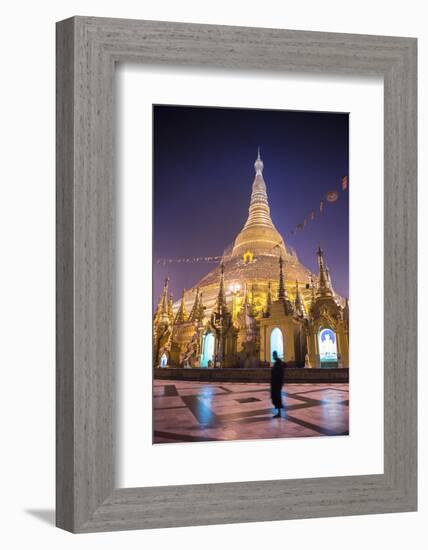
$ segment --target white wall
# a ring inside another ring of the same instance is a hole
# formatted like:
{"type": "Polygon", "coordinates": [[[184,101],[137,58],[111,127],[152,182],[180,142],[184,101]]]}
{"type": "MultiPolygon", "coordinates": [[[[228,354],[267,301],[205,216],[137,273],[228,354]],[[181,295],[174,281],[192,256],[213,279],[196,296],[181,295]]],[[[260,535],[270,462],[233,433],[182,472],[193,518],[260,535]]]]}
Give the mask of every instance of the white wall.
{"type": "MultiPolygon", "coordinates": [[[[376,548],[379,544],[392,550],[407,546],[422,548],[414,539],[418,536],[426,540],[427,504],[427,473],[420,468],[420,509],[419,513],[225,526],[172,529],[159,531],[73,536],[52,527],[54,496],[54,91],[54,23],[73,14],[287,28],[311,30],[418,36],[419,40],[420,89],[419,94],[421,211],[426,210],[427,150],[427,53],[428,33],[422,1],[393,2],[384,0],[280,2],[261,0],[207,2],[183,0],[133,2],[129,0],[81,0],[32,2],[15,0],[3,5],[0,38],[2,42],[0,103],[1,169],[0,232],[2,261],[0,270],[1,368],[0,404],[1,433],[0,455],[2,476],[0,499],[2,524],[0,539],[4,548],[32,546],[38,548],[123,548],[146,547],[211,548],[240,546],[250,549],[268,545],[301,548],[376,548]]],[[[427,374],[420,369],[420,426],[427,420],[426,398],[427,374]]],[[[420,431],[420,465],[427,461],[427,428],[420,431]]],[[[426,248],[421,254],[422,282],[426,277],[426,248]]],[[[421,286],[419,295],[426,304],[426,288],[421,286]]],[[[421,349],[420,365],[426,364],[426,353],[421,349]]],[[[420,247],[426,223],[422,218],[420,247]]],[[[420,333],[427,329],[426,321],[422,319],[420,333]]]]}

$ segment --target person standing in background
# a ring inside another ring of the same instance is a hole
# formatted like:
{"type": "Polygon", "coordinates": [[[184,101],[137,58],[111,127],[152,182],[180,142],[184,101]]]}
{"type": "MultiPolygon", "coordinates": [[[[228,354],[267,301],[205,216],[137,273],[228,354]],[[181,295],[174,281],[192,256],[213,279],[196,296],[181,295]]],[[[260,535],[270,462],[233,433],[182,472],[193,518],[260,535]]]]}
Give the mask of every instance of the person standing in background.
{"type": "Polygon", "coordinates": [[[274,360],[274,364],[271,370],[271,397],[273,405],[278,411],[276,415],[272,418],[281,418],[281,409],[283,408],[282,397],[282,390],[284,378],[284,369],[285,365],[278,356],[278,354],[275,350],[272,355],[274,360]]]}

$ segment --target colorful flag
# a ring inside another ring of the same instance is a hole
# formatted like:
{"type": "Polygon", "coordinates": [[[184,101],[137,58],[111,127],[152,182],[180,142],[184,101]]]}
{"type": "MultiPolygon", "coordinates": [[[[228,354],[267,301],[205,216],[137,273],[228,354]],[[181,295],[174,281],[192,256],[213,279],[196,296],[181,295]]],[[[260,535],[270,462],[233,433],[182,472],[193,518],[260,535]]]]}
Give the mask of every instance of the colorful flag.
{"type": "Polygon", "coordinates": [[[342,189],[343,191],[347,189],[348,185],[348,180],[347,176],[343,176],[342,179],[342,189]]]}
{"type": "Polygon", "coordinates": [[[315,211],[312,211],[310,215],[310,219],[313,220],[315,219],[315,211]]]}
{"type": "Polygon", "coordinates": [[[321,213],[323,210],[324,205],[323,201],[320,201],[319,209],[321,213]]]}

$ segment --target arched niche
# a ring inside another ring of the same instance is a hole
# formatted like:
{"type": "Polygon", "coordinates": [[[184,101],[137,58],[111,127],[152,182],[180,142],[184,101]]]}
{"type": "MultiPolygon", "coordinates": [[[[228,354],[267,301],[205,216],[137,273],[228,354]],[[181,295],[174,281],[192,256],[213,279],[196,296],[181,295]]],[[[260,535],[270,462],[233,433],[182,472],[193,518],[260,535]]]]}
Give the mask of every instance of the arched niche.
{"type": "Polygon", "coordinates": [[[270,335],[270,360],[272,364],[274,361],[273,356],[273,352],[276,351],[279,357],[282,361],[284,358],[284,339],[282,331],[279,327],[275,327],[272,331],[270,335]]]}

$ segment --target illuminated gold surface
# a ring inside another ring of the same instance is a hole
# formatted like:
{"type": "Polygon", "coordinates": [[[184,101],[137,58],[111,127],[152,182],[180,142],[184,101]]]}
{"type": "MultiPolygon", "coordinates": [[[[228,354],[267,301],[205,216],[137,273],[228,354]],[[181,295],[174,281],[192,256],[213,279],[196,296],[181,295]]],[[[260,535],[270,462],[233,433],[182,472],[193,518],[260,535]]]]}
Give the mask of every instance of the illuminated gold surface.
{"type": "Polygon", "coordinates": [[[275,326],[281,329],[285,344],[285,361],[313,367],[320,366],[317,336],[322,328],[329,327],[336,333],[339,357],[338,366],[349,367],[348,336],[348,304],[332,290],[330,274],[325,266],[321,247],[318,251],[319,275],[315,275],[299,261],[296,252],[287,246],[271,220],[266,186],[263,176],[263,163],[259,155],[255,163],[256,174],[254,178],[247,221],[237,236],[230,252],[225,254],[221,263],[209,272],[189,290],[183,292],[182,298],[173,305],[173,312],[167,312],[165,287],[154,320],[154,339],[155,361],[157,366],[161,352],[167,354],[170,364],[192,367],[201,367],[205,334],[215,334],[216,366],[248,366],[267,365],[271,360],[270,335],[275,326]],[[187,311],[193,312],[187,317],[187,311]]]}

